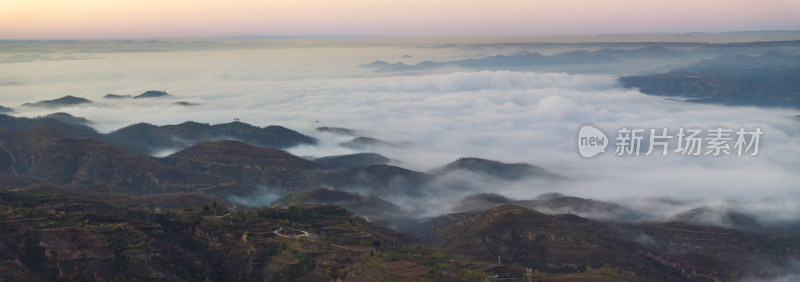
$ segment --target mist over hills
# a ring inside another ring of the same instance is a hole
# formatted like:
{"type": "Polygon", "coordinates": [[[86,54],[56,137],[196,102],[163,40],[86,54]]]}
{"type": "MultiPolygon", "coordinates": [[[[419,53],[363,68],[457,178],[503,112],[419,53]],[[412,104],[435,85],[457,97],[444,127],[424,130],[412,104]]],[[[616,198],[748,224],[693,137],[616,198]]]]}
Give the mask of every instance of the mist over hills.
{"type": "Polygon", "coordinates": [[[537,53],[525,53],[510,55],[501,55],[477,59],[468,59],[455,61],[443,62],[424,61],[416,64],[410,65],[401,62],[393,63],[378,60],[368,64],[359,65],[362,67],[375,69],[382,72],[397,71],[422,70],[427,70],[452,66],[470,69],[521,69],[552,66],[559,66],[575,64],[602,64],[616,62],[619,60],[614,57],[601,53],[596,53],[583,50],[571,51],[548,56],[544,56],[537,53]]]}
{"type": "Polygon", "coordinates": [[[707,63],[722,54],[730,54],[717,60],[718,62],[728,59],[733,59],[728,64],[736,61],[736,57],[785,52],[797,56],[796,47],[800,45],[800,41],[779,41],[774,42],[730,43],[719,44],[680,42],[626,42],[572,43],[496,43],[490,44],[441,46],[445,48],[459,48],[467,50],[515,49],[522,50],[506,54],[449,61],[433,61],[429,60],[411,64],[402,62],[391,63],[384,60],[378,60],[358,66],[381,72],[424,71],[450,67],[478,70],[538,70],[580,72],[582,70],[592,70],[594,66],[624,66],[624,63],[636,63],[650,65],[660,60],[665,63],[653,65],[661,67],[684,63],[688,64],[700,60],[707,63]],[[559,52],[549,55],[528,51],[532,49],[571,50],[559,52]],[[581,66],[593,66],[587,68],[581,66]]]}
{"type": "Polygon", "coordinates": [[[322,132],[328,132],[341,135],[348,135],[352,136],[358,134],[358,131],[356,130],[346,128],[336,127],[317,127],[316,130],[322,132]]]}
{"type": "Polygon", "coordinates": [[[510,204],[518,205],[532,209],[542,213],[553,215],[564,214],[574,214],[581,217],[599,220],[621,222],[638,222],[644,220],[645,216],[629,208],[617,204],[597,201],[595,200],[566,196],[556,193],[548,193],[540,195],[533,199],[525,200],[513,200],[496,194],[488,193],[481,193],[468,196],[460,200],[458,204],[453,207],[453,212],[461,212],[484,211],[501,205],[510,204]]]}
{"type": "MultiPolygon", "coordinates": [[[[755,234],[717,227],[702,227],[711,209],[691,209],[662,223],[642,221],[648,217],[622,205],[548,193],[529,200],[516,200],[496,194],[481,194],[465,197],[452,210],[460,213],[431,218],[420,217],[414,207],[404,206],[405,201],[429,201],[438,194],[463,190],[439,178],[465,175],[488,178],[491,183],[512,183],[529,179],[568,180],[543,168],[523,163],[510,163],[474,158],[460,158],[428,174],[386,164],[392,160],[372,152],[307,160],[275,148],[259,147],[235,140],[198,142],[163,159],[134,154],[102,141],[103,135],[96,133],[94,138],[77,138],[61,131],[91,128],[50,118],[28,119],[4,116],[0,160],[0,185],[13,191],[0,193],[11,208],[5,211],[6,245],[15,246],[4,254],[24,261],[22,268],[6,269],[7,277],[33,277],[28,268],[59,264],[84,264],[87,259],[103,262],[97,266],[137,278],[145,273],[138,270],[123,271],[105,264],[120,250],[164,260],[182,261],[193,252],[205,253],[204,259],[189,259],[220,267],[219,257],[244,258],[233,240],[220,238],[246,232],[249,244],[259,244],[268,257],[280,256],[282,239],[296,235],[273,235],[289,229],[280,220],[291,217],[294,224],[308,224],[298,230],[313,229],[317,237],[307,243],[331,240],[320,248],[335,252],[343,244],[376,252],[405,252],[401,249],[382,249],[391,244],[415,242],[411,235],[416,235],[455,259],[450,263],[469,264],[476,271],[522,271],[511,265],[523,265],[557,276],[606,267],[634,279],[708,279],[751,276],[772,277],[788,272],[798,254],[797,225],[778,224],[766,230],[756,217],[732,210],[723,224],[755,234]],[[35,230],[36,238],[20,231],[43,218],[30,215],[31,221],[22,222],[19,201],[32,201],[27,207],[42,215],[52,203],[66,201],[67,217],[59,222],[63,232],[96,239],[93,246],[78,238],[60,242],[61,233],[47,229],[35,230]],[[113,243],[124,238],[100,228],[77,230],[77,223],[128,224],[125,232],[138,234],[161,253],[150,253],[142,245],[113,243]],[[243,213],[232,199],[260,196],[259,185],[283,191],[283,196],[269,203],[278,209],[252,207],[243,213]],[[48,252],[66,253],[74,248],[109,255],[90,255],[48,257],[36,255],[48,252]],[[217,242],[206,247],[178,245],[175,240],[217,242]],[[769,268],[765,273],[746,266],[755,263],[769,268]],[[25,247],[25,238],[45,247],[25,247]],[[150,210],[157,208],[178,211],[164,214],[150,210]],[[102,210],[104,215],[84,212],[89,208],[102,210]],[[147,230],[163,230],[169,235],[164,237],[147,230]],[[389,227],[409,235],[395,233],[378,226],[389,227]],[[383,243],[363,243],[364,237],[383,243]],[[345,209],[326,207],[333,204],[345,209]],[[83,213],[79,220],[70,219],[83,213]],[[502,264],[495,264],[498,255],[502,264]]],[[[173,132],[208,131],[215,126],[186,122],[176,126],[146,127],[154,131],[164,128],[173,132]]],[[[152,266],[146,271],[159,277],[192,275],[177,268],[152,266]]],[[[218,129],[251,133],[259,128],[236,123],[217,125],[218,129]]],[[[208,277],[241,268],[227,266],[199,272],[208,277]]],[[[140,265],[141,261],[131,258],[115,259],[119,265],[140,265]]],[[[319,266],[327,255],[309,255],[319,266]]],[[[260,262],[248,262],[249,267],[264,267],[260,262]]],[[[408,258],[430,268],[421,255],[420,260],[408,258]]],[[[155,139],[175,135],[152,135],[155,139]]],[[[56,275],[42,272],[41,277],[56,275]]]]}
{"type": "MultiPolygon", "coordinates": [[[[406,267],[418,267],[423,273],[406,273],[393,267],[396,263],[386,260],[369,259],[368,253],[383,250],[400,256],[412,254],[410,250],[390,250],[385,247],[373,247],[372,241],[389,245],[393,242],[401,246],[414,243],[414,239],[373,225],[343,209],[330,206],[294,208],[262,208],[246,212],[208,199],[199,199],[199,204],[190,197],[173,198],[182,208],[164,211],[148,209],[130,209],[106,202],[123,200],[145,202],[150,198],[111,196],[99,199],[83,195],[34,194],[0,191],[0,203],[2,207],[2,259],[0,277],[21,281],[49,280],[59,278],[100,278],[134,280],[244,280],[258,278],[269,280],[321,279],[352,276],[358,279],[401,277],[408,280],[427,279],[444,279],[445,275],[432,270],[433,264],[423,265],[405,261],[406,267]],[[313,230],[315,234],[327,234],[308,239],[302,236],[284,235],[294,230],[313,230]],[[292,222],[291,228],[281,222],[292,222]],[[65,274],[62,269],[73,269],[65,274]]],[[[419,258],[432,258],[428,255],[419,258]]]]}
{"type": "Polygon", "coordinates": [[[388,164],[392,160],[381,155],[373,153],[356,153],[356,154],[332,156],[323,157],[314,159],[314,162],[322,167],[339,168],[345,168],[367,166],[384,164],[388,164]]]}
{"type": "Polygon", "coordinates": [[[528,267],[536,279],[547,281],[651,281],[793,280],[798,274],[800,213],[795,186],[800,122],[777,88],[797,76],[791,70],[798,55],[798,41],[724,43],[675,42],[499,43],[404,41],[402,46],[345,39],[339,42],[301,42],[302,48],[286,48],[286,42],[23,42],[4,45],[0,60],[37,49],[56,59],[59,52],[98,53],[99,60],[18,62],[0,72],[4,106],[45,99],[56,89],[92,99],[92,104],[17,108],[0,119],[0,280],[203,280],[484,281],[490,276],[523,278],[528,267]],[[575,130],[588,121],[611,137],[618,128],[761,128],[765,133],[759,156],[667,156],[617,157],[611,148],[595,159],[584,159],[575,153],[575,130]],[[651,83],[653,91],[689,90],[723,101],[718,105],[689,103],[648,95],[644,87],[625,87],[618,77],[647,77],[681,71],[680,79],[651,83]],[[374,60],[406,64],[401,71],[376,71],[356,65],[374,60]],[[145,99],[133,99],[144,86],[184,94],[178,96],[155,90],[145,99]],[[725,105],[752,105],[760,99],[778,107],[729,107],[725,105]],[[745,101],[736,91],[758,93],[745,101]],[[129,63],[136,68],[118,68],[118,63],[129,63]]]}
{"type": "Polygon", "coordinates": [[[32,103],[27,103],[21,105],[24,107],[56,107],[76,105],[83,104],[89,104],[93,102],[87,99],[68,95],[63,97],[55,99],[49,100],[43,100],[38,102],[32,103]]]}
{"type": "Polygon", "coordinates": [[[176,125],[157,126],[144,123],[139,123],[122,128],[106,134],[101,134],[86,125],[89,121],[81,117],[76,117],[63,113],[57,113],[33,119],[25,118],[18,118],[6,115],[0,115],[0,127],[12,131],[27,131],[43,125],[50,125],[71,137],[78,138],[97,138],[119,146],[133,153],[151,155],[166,150],[176,151],[190,146],[198,142],[202,142],[231,139],[240,140],[257,146],[283,148],[291,147],[301,144],[316,144],[316,139],[277,125],[262,128],[239,122],[212,125],[193,122],[187,122],[176,125]]]}
{"type": "Polygon", "coordinates": [[[341,143],[341,146],[354,149],[378,148],[382,147],[395,148],[399,148],[412,146],[413,144],[409,142],[401,142],[387,141],[375,138],[362,136],[361,137],[357,137],[347,142],[341,143]]]}
{"type": "Polygon", "coordinates": [[[104,96],[103,97],[103,98],[108,99],[125,99],[133,97],[130,95],[122,95],[112,94],[108,94],[104,96]]]}
{"type": "Polygon", "coordinates": [[[413,218],[409,217],[403,209],[392,203],[374,196],[364,197],[357,193],[332,190],[324,188],[318,188],[289,194],[278,199],[271,203],[270,206],[277,207],[286,207],[294,205],[308,204],[313,205],[335,205],[343,208],[378,225],[383,226],[390,227],[395,230],[402,230],[413,229],[420,223],[413,218]]]}
{"type": "Polygon", "coordinates": [[[739,55],[732,55],[722,56],[710,59],[704,59],[690,65],[676,69],[674,71],[697,71],[706,69],[729,70],[747,70],[767,68],[786,68],[800,65],[800,55],[786,55],[772,51],[757,56],[739,55]]]}
{"type": "MultiPolygon", "coordinates": [[[[121,142],[106,143],[110,138],[82,125],[62,122],[52,118],[29,119],[0,116],[1,125],[8,130],[3,132],[2,172],[13,177],[4,180],[10,188],[20,188],[36,183],[63,185],[95,183],[120,187],[131,193],[140,194],[186,191],[202,191],[225,198],[232,196],[258,199],[265,192],[256,187],[266,187],[278,197],[294,192],[324,187],[394,202],[413,214],[408,216],[424,218],[419,213],[438,205],[443,212],[481,211],[503,204],[516,204],[549,214],[570,213],[593,219],[623,222],[638,222],[644,220],[674,220],[688,223],[720,226],[753,232],[786,233],[796,229],[796,220],[765,222],[759,216],[735,208],[723,212],[723,217],[719,217],[717,209],[700,203],[674,203],[675,210],[669,216],[661,218],[642,212],[643,207],[590,200],[556,194],[544,194],[534,198],[513,199],[497,194],[485,194],[487,187],[523,185],[569,185],[570,179],[540,167],[523,163],[507,163],[477,158],[461,158],[433,170],[428,174],[396,166],[402,164],[374,152],[324,157],[308,160],[275,148],[261,147],[235,140],[201,141],[163,158],[139,155],[121,142]],[[442,205],[440,201],[449,201],[452,206],[442,205]],[[36,162],[43,158],[51,161],[36,162]],[[61,151],[70,154],[56,154],[61,151]]],[[[259,128],[240,123],[211,125],[188,122],[176,126],[146,127],[155,129],[164,128],[178,132],[201,132],[212,128],[229,130],[236,129],[249,133],[259,128]]],[[[248,201],[249,204],[268,205],[273,199],[248,201]]],[[[172,138],[176,135],[151,135],[151,139],[172,138]]],[[[306,203],[318,198],[311,197],[306,203]]]]}
{"type": "Polygon", "coordinates": [[[462,170],[502,179],[507,180],[518,180],[523,178],[532,177],[550,178],[557,179],[562,177],[539,167],[524,163],[507,164],[502,162],[475,158],[461,158],[442,167],[433,170],[429,173],[436,175],[444,175],[462,170]]]}
{"type": "Polygon", "coordinates": [[[424,188],[428,183],[434,179],[433,176],[419,172],[385,164],[378,164],[352,168],[326,173],[322,175],[322,183],[348,191],[368,191],[375,195],[386,195],[420,197],[424,194],[424,188]]]}

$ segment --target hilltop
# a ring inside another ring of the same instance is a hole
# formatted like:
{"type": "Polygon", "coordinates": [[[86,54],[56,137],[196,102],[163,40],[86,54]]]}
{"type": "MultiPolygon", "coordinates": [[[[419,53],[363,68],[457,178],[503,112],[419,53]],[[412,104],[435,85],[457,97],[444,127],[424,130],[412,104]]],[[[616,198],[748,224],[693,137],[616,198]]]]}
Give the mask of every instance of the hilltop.
{"type": "Polygon", "coordinates": [[[91,122],[87,119],[83,117],[76,117],[64,112],[58,112],[35,118],[38,119],[45,119],[49,118],[53,119],[58,120],[65,123],[83,125],[89,125],[91,122]]]}
{"type": "Polygon", "coordinates": [[[132,98],[132,96],[130,95],[122,95],[112,94],[108,94],[104,96],[103,97],[103,98],[108,99],[125,99],[132,98]]]}
{"type": "MultiPolygon", "coordinates": [[[[228,141],[201,142],[162,159],[166,163],[176,168],[189,171],[197,171],[231,179],[237,183],[237,187],[243,188],[245,192],[252,190],[254,185],[266,185],[288,189],[301,189],[310,185],[303,176],[306,171],[316,169],[317,165],[310,161],[300,158],[278,149],[255,147],[239,141],[227,140],[228,141]]],[[[240,193],[244,191],[228,191],[228,193],[240,193]]]]}
{"type": "Polygon", "coordinates": [[[57,99],[49,100],[43,100],[38,102],[32,103],[27,103],[21,105],[24,107],[60,107],[76,105],[83,104],[89,104],[93,102],[89,100],[84,98],[68,95],[57,99]]]}
{"type": "Polygon", "coordinates": [[[155,98],[160,97],[171,96],[171,95],[164,91],[151,90],[143,93],[139,95],[133,97],[134,99],[149,98],[155,98]]]}
{"type": "Polygon", "coordinates": [[[190,146],[195,143],[202,142],[233,139],[239,140],[255,146],[279,148],[286,148],[303,144],[316,144],[317,140],[313,138],[278,125],[259,127],[240,122],[235,122],[215,125],[193,122],[186,122],[176,125],[159,126],[143,123],[136,124],[119,129],[108,134],[106,138],[112,143],[137,146],[149,153],[160,151],[166,149],[182,149],[190,146]]]}
{"type": "Polygon", "coordinates": [[[378,154],[372,153],[358,153],[354,154],[323,157],[314,159],[313,161],[322,167],[334,169],[368,166],[373,165],[386,164],[390,162],[390,159],[378,154]]]}
{"type": "Polygon", "coordinates": [[[496,161],[477,158],[461,158],[444,166],[433,170],[430,173],[434,175],[444,175],[460,171],[466,171],[496,178],[508,180],[517,180],[529,177],[536,177],[557,179],[561,177],[542,168],[524,163],[514,163],[512,164],[496,161]]]}

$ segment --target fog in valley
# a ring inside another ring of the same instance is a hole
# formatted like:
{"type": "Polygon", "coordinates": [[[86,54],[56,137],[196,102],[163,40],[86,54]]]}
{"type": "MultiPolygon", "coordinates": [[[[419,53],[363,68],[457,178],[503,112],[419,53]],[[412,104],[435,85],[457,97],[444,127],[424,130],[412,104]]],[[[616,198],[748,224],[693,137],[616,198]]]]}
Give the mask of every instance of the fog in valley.
{"type": "MultiPolygon", "coordinates": [[[[637,216],[537,207],[544,213],[572,212],[582,216],[621,221],[670,220],[695,211],[694,221],[727,227],[726,212],[742,213],[764,222],[800,220],[800,119],[796,108],[774,108],[693,103],[643,94],[635,88],[625,88],[617,80],[623,76],[664,72],[722,56],[800,55],[799,43],[735,45],[729,42],[784,40],[773,34],[763,38],[711,36],[712,45],[692,36],[657,38],[458,38],[448,39],[414,38],[261,39],[131,41],[8,41],[0,52],[0,105],[14,109],[9,115],[32,118],[60,111],[88,119],[99,132],[106,133],[141,121],[157,125],[178,124],[188,121],[215,124],[237,120],[259,126],[280,125],[319,139],[317,144],[292,147],[286,151],[306,159],[374,151],[392,160],[389,164],[427,174],[464,156],[510,163],[527,163],[561,176],[557,180],[534,177],[504,179],[467,171],[453,171],[426,182],[417,194],[410,195],[399,188],[373,192],[369,187],[350,187],[345,190],[375,196],[399,206],[412,218],[427,218],[456,211],[462,198],[479,193],[494,193],[513,201],[534,199],[549,192],[613,203],[631,211],[637,216]],[[678,155],[614,156],[614,138],[620,128],[657,129],[668,128],[673,135],[679,128],[762,130],[757,156],[684,156],[678,155]],[[611,138],[605,154],[586,160],[577,151],[577,132],[582,125],[594,125],[611,138]],[[92,103],[57,108],[25,107],[20,105],[67,95],[90,99],[92,103]],[[106,99],[107,94],[135,96],[149,90],[164,90],[172,96],[152,99],[106,99]],[[369,137],[400,145],[352,147],[340,145],[357,137],[369,137]],[[323,126],[353,129],[349,134],[318,131],[323,126]]],[[[231,196],[231,200],[249,205],[267,205],[289,191],[259,185],[251,197],[231,196]]],[[[166,156],[183,148],[168,148],[155,156],[166,156]]],[[[797,39],[796,32],[785,36],[797,39]]]]}

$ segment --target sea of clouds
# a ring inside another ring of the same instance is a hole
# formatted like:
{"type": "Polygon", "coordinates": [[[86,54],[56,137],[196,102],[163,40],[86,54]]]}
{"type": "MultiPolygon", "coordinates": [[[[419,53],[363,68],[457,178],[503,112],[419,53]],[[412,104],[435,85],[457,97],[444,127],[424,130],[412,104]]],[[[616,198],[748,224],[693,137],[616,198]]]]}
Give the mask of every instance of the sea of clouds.
{"type": "Polygon", "coordinates": [[[618,73],[592,74],[551,72],[448,70],[424,73],[376,73],[356,66],[376,59],[397,58],[410,53],[416,60],[441,58],[441,50],[357,46],[353,47],[286,48],[112,53],[81,55],[92,59],[6,63],[0,69],[0,105],[15,108],[14,115],[32,117],[60,111],[88,118],[99,131],[108,132],[140,121],[160,125],[191,121],[214,123],[232,122],[235,118],[258,126],[280,124],[320,139],[320,145],[289,148],[294,155],[319,157],[357,152],[337,145],[356,137],[321,133],[313,129],[322,125],[357,129],[360,135],[415,145],[402,148],[377,148],[373,150],[399,162],[399,166],[424,172],[463,157],[478,157],[508,162],[524,162],[542,167],[571,179],[559,184],[537,181],[498,183],[476,179],[463,190],[433,192],[427,201],[388,198],[426,216],[447,212],[455,201],[473,192],[492,192],[516,199],[529,199],[547,192],[618,202],[659,217],[699,206],[728,206],[779,219],[800,219],[800,121],[797,110],[693,104],[645,95],[634,89],[624,89],[617,83],[618,73]],[[606,154],[586,160],[577,153],[577,133],[581,125],[595,125],[613,139],[618,128],[668,128],[673,134],[678,128],[725,129],[762,129],[758,156],[655,156],[621,157],[613,155],[614,139],[606,154]],[[57,98],[68,94],[91,99],[94,104],[57,109],[19,108],[19,104],[57,98]],[[165,90],[174,96],[156,99],[118,100],[101,99],[106,94],[136,95],[148,90],[165,90]],[[192,107],[171,105],[178,100],[200,104],[192,107]],[[682,204],[670,204],[662,198],[680,199],[682,204]]]}

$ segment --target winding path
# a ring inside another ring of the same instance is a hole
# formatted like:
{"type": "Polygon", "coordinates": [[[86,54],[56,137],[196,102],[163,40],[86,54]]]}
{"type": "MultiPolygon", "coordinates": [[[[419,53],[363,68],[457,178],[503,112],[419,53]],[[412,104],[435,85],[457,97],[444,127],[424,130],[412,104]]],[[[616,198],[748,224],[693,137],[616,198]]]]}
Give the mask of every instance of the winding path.
{"type": "Polygon", "coordinates": [[[296,235],[280,234],[285,228],[281,226],[280,228],[272,232],[276,235],[287,238],[298,239],[306,237],[306,240],[317,243],[322,243],[334,247],[347,250],[361,252],[369,252],[369,249],[361,249],[342,246],[330,243],[310,239],[310,233],[306,231],[302,230],[294,229],[290,229],[293,231],[300,232],[303,234],[296,235]]]}

